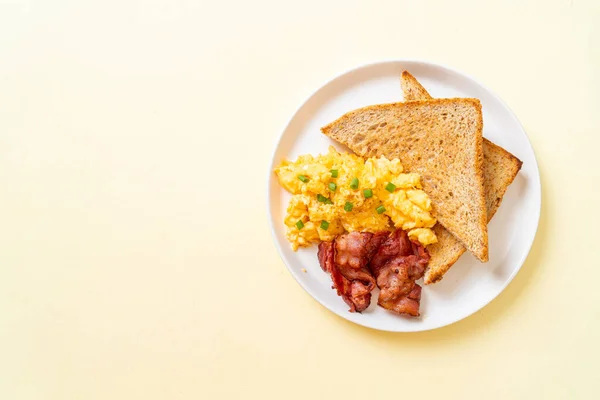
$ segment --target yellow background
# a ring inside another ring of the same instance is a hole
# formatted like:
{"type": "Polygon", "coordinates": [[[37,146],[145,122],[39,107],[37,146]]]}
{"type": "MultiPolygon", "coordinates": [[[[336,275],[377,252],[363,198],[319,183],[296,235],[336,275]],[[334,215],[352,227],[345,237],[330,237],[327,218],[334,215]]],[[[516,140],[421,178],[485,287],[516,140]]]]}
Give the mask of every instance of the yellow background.
{"type": "Polygon", "coordinates": [[[316,398],[599,399],[600,275],[598,226],[599,144],[600,3],[594,0],[486,1],[225,1],[36,1],[0,0],[0,399],[312,399],[316,398]],[[277,254],[268,229],[265,202],[267,168],[275,140],[298,105],[327,79],[359,64],[390,58],[418,58],[443,63],[472,75],[500,94],[520,118],[535,148],[542,176],[543,202],[540,227],[531,254],[513,283],[491,304],[468,319],[439,330],[413,334],[382,333],[353,325],[321,307],[295,283],[277,254]]]}

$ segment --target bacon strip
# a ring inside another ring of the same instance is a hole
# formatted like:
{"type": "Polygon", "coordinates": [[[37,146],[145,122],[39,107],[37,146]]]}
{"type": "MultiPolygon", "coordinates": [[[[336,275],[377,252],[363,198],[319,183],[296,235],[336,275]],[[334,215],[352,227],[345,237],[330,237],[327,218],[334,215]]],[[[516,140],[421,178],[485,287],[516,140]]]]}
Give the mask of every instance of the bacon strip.
{"type": "Polygon", "coordinates": [[[420,316],[419,311],[421,292],[421,287],[414,282],[422,277],[430,257],[423,246],[410,240],[405,231],[398,229],[386,239],[384,243],[380,246],[370,262],[369,266],[376,278],[377,285],[380,289],[380,295],[377,304],[384,308],[399,314],[405,314],[413,316],[420,316]]]}
{"type": "Polygon", "coordinates": [[[398,314],[402,314],[414,316],[419,316],[420,300],[422,287],[415,283],[413,290],[407,295],[396,299],[392,301],[382,301],[380,296],[378,304],[384,308],[394,312],[398,314]]]}
{"type": "Polygon", "coordinates": [[[372,290],[375,286],[375,280],[371,273],[367,267],[373,252],[372,247],[370,243],[374,235],[370,233],[351,232],[351,233],[340,235],[335,240],[335,265],[343,276],[351,281],[359,280],[372,290]]]}
{"type": "Polygon", "coordinates": [[[350,308],[349,312],[362,312],[370,305],[371,293],[376,284],[380,289],[378,305],[395,313],[419,316],[421,287],[414,282],[423,276],[425,268],[429,260],[429,255],[423,246],[410,240],[406,232],[400,229],[391,234],[385,231],[376,233],[354,232],[338,236],[334,241],[319,243],[318,254],[319,262],[323,270],[330,274],[334,288],[350,308]]]}
{"type": "MultiPolygon", "coordinates": [[[[362,282],[358,280],[353,281],[345,277],[336,266],[334,261],[335,255],[335,247],[334,242],[321,242],[318,247],[318,257],[321,268],[331,276],[333,283],[332,288],[336,290],[338,295],[348,304],[350,312],[362,312],[370,305],[371,293],[374,287],[374,283],[371,285],[366,285],[362,282]]],[[[374,280],[371,275],[369,279],[374,280]]]]}

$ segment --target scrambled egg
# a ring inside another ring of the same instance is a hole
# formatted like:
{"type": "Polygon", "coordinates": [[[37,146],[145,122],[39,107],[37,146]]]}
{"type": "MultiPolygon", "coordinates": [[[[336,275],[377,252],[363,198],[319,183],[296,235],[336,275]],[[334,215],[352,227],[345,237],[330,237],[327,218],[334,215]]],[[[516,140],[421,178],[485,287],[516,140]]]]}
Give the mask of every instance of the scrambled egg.
{"type": "Polygon", "coordinates": [[[314,157],[310,155],[300,156],[295,162],[285,161],[274,170],[281,185],[292,194],[284,222],[287,227],[286,237],[291,243],[294,250],[314,243],[333,240],[337,235],[350,231],[375,232],[397,228],[407,230],[410,238],[418,241],[425,246],[438,241],[431,228],[437,221],[431,214],[431,201],[422,189],[419,174],[404,173],[399,159],[388,160],[384,157],[364,159],[353,154],[339,153],[331,146],[327,154],[314,157]]]}

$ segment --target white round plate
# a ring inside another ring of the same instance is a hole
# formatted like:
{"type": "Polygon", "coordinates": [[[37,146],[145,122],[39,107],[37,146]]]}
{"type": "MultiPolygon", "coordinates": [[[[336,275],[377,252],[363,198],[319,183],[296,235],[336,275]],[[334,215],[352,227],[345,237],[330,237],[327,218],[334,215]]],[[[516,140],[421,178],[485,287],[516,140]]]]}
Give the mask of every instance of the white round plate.
{"type": "Polygon", "coordinates": [[[282,258],[293,276],[306,291],[324,306],[345,319],[370,328],[401,332],[430,330],[451,324],[473,314],[499,295],[514,277],[526,259],[535,236],[539,219],[541,203],[541,191],[538,167],[532,147],[523,128],[516,117],[498,96],[469,76],[449,68],[427,62],[397,60],[377,63],[356,68],[337,77],[318,89],[297,111],[281,134],[274,152],[268,180],[268,214],[275,243],[282,258]],[[348,307],[332,288],[330,277],[318,266],[317,245],[294,252],[285,238],[284,216],[290,196],[279,184],[272,170],[285,159],[295,159],[298,155],[325,153],[331,144],[342,150],[349,151],[320,133],[320,128],[347,112],[368,105],[403,101],[399,77],[403,70],[409,70],[434,98],[463,97],[479,98],[482,104],[484,120],[484,136],[509,151],[523,161],[523,167],[507,192],[501,206],[489,225],[489,263],[481,264],[469,253],[465,253],[439,283],[422,287],[421,317],[414,318],[395,315],[376,305],[376,292],[370,307],[361,314],[348,312],[348,307]]]}

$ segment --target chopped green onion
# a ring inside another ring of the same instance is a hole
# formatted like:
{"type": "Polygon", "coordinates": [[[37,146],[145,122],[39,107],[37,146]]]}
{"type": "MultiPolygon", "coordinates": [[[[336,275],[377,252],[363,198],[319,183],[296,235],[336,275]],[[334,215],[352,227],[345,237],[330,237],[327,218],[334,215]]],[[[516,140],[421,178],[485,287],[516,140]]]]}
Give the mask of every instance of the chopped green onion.
{"type": "Polygon", "coordinates": [[[339,171],[336,169],[332,169],[331,171],[330,169],[331,175],[333,178],[337,178],[338,176],[339,171]]]}
{"type": "Polygon", "coordinates": [[[324,219],[321,223],[320,228],[324,230],[327,230],[329,226],[329,222],[325,221],[324,219]]]}
{"type": "Polygon", "coordinates": [[[332,192],[336,190],[337,186],[334,182],[330,182],[328,185],[330,191],[332,191],[332,192]]]}
{"type": "Polygon", "coordinates": [[[328,198],[320,194],[317,195],[317,200],[322,203],[327,204],[333,204],[333,202],[328,198]]]}
{"type": "Polygon", "coordinates": [[[355,190],[358,189],[359,185],[359,181],[358,178],[353,178],[350,185],[350,188],[355,190]]]}
{"type": "Polygon", "coordinates": [[[382,205],[378,207],[377,206],[376,210],[378,214],[381,214],[386,211],[385,207],[382,205]]]}
{"type": "Polygon", "coordinates": [[[298,220],[296,224],[295,224],[298,230],[302,229],[304,226],[303,222],[300,220],[298,220]]]}
{"type": "Polygon", "coordinates": [[[395,191],[396,187],[393,183],[389,182],[386,186],[385,188],[388,192],[393,193],[395,191]]]}
{"type": "Polygon", "coordinates": [[[351,212],[353,208],[353,204],[350,202],[346,202],[344,208],[345,211],[347,212],[351,212]]]}
{"type": "Polygon", "coordinates": [[[305,183],[309,181],[309,179],[304,175],[300,175],[299,174],[298,179],[305,183]]]}
{"type": "Polygon", "coordinates": [[[363,193],[365,198],[371,198],[373,195],[373,193],[371,189],[367,189],[363,190],[363,193]]]}

